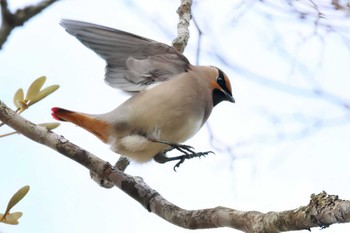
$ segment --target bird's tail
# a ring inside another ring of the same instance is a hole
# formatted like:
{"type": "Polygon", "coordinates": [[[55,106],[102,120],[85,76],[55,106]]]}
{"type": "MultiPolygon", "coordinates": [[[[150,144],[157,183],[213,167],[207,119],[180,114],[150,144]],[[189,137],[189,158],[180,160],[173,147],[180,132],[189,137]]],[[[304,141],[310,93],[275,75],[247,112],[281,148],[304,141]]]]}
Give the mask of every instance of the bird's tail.
{"type": "Polygon", "coordinates": [[[109,135],[109,131],[108,124],[104,121],[98,119],[90,115],[82,113],[72,111],[56,107],[55,107],[51,109],[53,118],[57,120],[63,121],[67,121],[75,124],[79,126],[92,133],[104,142],[107,143],[108,141],[109,135]]]}

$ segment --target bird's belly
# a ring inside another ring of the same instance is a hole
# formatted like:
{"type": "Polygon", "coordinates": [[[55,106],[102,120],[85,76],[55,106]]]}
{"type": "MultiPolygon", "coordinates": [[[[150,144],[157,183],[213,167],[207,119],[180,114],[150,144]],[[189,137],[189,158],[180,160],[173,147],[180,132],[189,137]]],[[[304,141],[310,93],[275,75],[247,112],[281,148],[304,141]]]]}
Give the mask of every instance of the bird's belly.
{"type": "MultiPolygon", "coordinates": [[[[137,127],[136,123],[132,125],[141,130],[116,138],[111,138],[110,144],[112,150],[120,154],[128,157],[139,162],[145,162],[152,159],[156,154],[170,147],[166,144],[153,141],[156,141],[174,143],[182,143],[194,135],[202,126],[202,121],[197,117],[191,116],[183,117],[185,116],[167,117],[166,115],[162,117],[162,121],[157,121],[147,122],[148,127],[146,128],[137,127]]],[[[155,117],[150,119],[155,120],[155,117]]]]}
{"type": "Polygon", "coordinates": [[[202,126],[202,120],[197,117],[191,116],[193,117],[187,117],[184,119],[180,119],[179,121],[175,120],[174,121],[175,124],[170,124],[170,126],[168,127],[164,127],[160,134],[160,138],[164,140],[173,141],[171,142],[181,143],[187,140],[197,133],[202,126]]]}
{"type": "Polygon", "coordinates": [[[119,139],[111,143],[111,149],[116,152],[120,154],[128,157],[136,161],[141,162],[146,162],[150,160],[158,153],[168,148],[169,146],[165,144],[152,142],[146,137],[139,135],[135,134],[133,135],[129,135],[119,139]]]}

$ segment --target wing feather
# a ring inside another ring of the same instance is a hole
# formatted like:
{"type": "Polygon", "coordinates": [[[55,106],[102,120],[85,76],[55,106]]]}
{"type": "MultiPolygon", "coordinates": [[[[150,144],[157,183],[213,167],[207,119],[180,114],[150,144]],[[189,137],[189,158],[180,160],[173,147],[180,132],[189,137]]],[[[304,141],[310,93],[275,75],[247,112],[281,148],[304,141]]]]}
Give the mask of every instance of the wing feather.
{"type": "Polygon", "coordinates": [[[172,47],[165,44],[123,31],[89,23],[65,19],[60,23],[66,30],[70,34],[74,36],[87,47],[91,49],[107,62],[105,73],[105,79],[106,83],[113,87],[121,89],[125,91],[140,91],[144,89],[149,85],[156,82],[165,81],[183,72],[186,72],[190,64],[186,57],[179,53],[172,47]]]}

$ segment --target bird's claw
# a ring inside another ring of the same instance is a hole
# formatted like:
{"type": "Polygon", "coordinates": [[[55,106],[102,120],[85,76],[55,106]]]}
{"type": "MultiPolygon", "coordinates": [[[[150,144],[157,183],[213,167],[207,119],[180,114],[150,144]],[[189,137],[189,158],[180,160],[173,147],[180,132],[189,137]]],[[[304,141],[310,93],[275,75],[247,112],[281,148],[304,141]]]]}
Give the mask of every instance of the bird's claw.
{"type": "Polygon", "coordinates": [[[180,159],[180,161],[178,163],[177,162],[173,168],[173,169],[176,173],[176,168],[180,167],[180,166],[185,160],[185,158],[184,158],[180,159]]]}
{"type": "Polygon", "coordinates": [[[171,150],[175,149],[185,154],[191,153],[194,154],[195,152],[194,153],[194,148],[192,146],[181,144],[170,144],[171,148],[169,149],[171,150]]]}
{"type": "Polygon", "coordinates": [[[195,152],[193,147],[188,145],[174,143],[153,139],[149,139],[154,142],[166,144],[166,145],[170,146],[169,148],[161,152],[160,152],[154,156],[154,160],[159,163],[165,163],[171,161],[177,160],[178,161],[173,168],[175,172],[177,168],[187,159],[195,158],[196,157],[201,158],[199,157],[205,156],[211,153],[216,154],[212,151],[200,152],[195,152]],[[183,153],[182,155],[174,157],[168,157],[167,158],[166,153],[175,149],[179,151],[179,152],[183,153]]]}
{"type": "MultiPolygon", "coordinates": [[[[181,151],[185,154],[184,155],[178,156],[179,162],[175,164],[175,167],[174,165],[173,169],[176,173],[176,169],[186,160],[184,159],[191,159],[196,157],[201,158],[202,156],[204,157],[209,154],[211,154],[209,153],[216,154],[212,151],[200,152],[194,152],[192,149],[190,153],[188,153],[181,151]]],[[[193,148],[192,146],[191,148],[193,148]]]]}

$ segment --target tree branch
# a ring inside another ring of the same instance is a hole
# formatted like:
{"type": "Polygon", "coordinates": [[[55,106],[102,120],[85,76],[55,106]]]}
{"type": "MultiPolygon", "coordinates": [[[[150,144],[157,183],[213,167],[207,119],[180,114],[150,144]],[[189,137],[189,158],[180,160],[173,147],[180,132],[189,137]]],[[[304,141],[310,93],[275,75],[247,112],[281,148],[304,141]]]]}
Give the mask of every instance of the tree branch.
{"type": "Polygon", "coordinates": [[[191,12],[192,0],[181,0],[181,4],[178,9],[177,12],[179,16],[179,21],[177,29],[177,37],[173,40],[172,45],[172,46],[180,52],[183,53],[189,39],[190,35],[188,27],[189,27],[191,18],[192,18],[191,12]]]}
{"type": "Polygon", "coordinates": [[[0,50],[12,31],[15,27],[22,26],[25,22],[39,13],[52,4],[58,0],[45,0],[35,5],[29,6],[26,7],[22,9],[18,9],[15,13],[11,13],[8,7],[8,3],[7,0],[0,0],[1,13],[2,17],[0,29],[0,50]]]}
{"type": "Polygon", "coordinates": [[[229,227],[250,233],[258,233],[265,232],[274,233],[294,230],[309,229],[313,227],[327,227],[332,224],[337,223],[350,222],[350,201],[342,200],[333,195],[328,195],[324,192],[317,195],[312,195],[309,205],[293,210],[278,212],[273,212],[263,213],[255,211],[242,211],[221,207],[198,210],[185,210],[169,202],[156,191],[151,188],[139,177],[134,177],[114,168],[110,164],[87,151],[70,142],[62,136],[56,134],[43,127],[35,125],[10,109],[0,100],[0,120],[20,133],[34,141],[49,147],[82,165],[102,179],[110,181],[117,187],[133,198],[141,204],[149,211],[154,213],[165,220],[178,226],[190,229],[216,228],[221,227],[229,227]]]}

